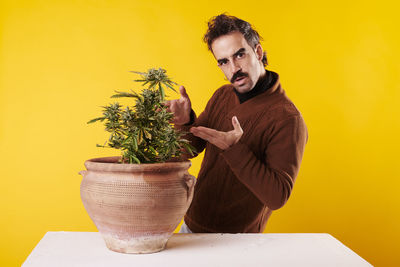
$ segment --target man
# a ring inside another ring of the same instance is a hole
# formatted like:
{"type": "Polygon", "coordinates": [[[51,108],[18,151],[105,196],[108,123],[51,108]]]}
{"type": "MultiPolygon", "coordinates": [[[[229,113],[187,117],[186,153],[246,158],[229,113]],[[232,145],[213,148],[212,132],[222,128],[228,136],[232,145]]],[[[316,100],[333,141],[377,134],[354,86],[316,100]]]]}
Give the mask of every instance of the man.
{"type": "Polygon", "coordinates": [[[193,201],[185,216],[181,232],[210,233],[262,233],[272,212],[280,208],[287,202],[300,166],[305,145],[308,139],[307,128],[300,113],[281,87],[278,74],[264,69],[267,62],[266,55],[260,44],[260,37],[249,23],[232,16],[222,14],[211,19],[204,39],[224,74],[231,83],[221,87],[214,93],[203,112],[197,118],[191,107],[191,102],[184,87],[180,87],[181,99],[165,102],[169,110],[174,113],[175,128],[191,132],[186,137],[199,153],[205,149],[205,154],[194,191],[193,201]]]}

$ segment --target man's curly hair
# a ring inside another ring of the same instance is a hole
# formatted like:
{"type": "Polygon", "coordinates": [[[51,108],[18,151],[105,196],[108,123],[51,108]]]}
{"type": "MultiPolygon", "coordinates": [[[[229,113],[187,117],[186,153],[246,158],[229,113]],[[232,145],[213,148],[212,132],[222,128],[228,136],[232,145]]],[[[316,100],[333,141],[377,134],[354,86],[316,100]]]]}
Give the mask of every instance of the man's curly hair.
{"type": "MultiPolygon", "coordinates": [[[[260,42],[262,38],[257,31],[252,28],[251,24],[245,21],[233,16],[228,15],[224,13],[210,19],[208,22],[208,29],[203,39],[206,44],[207,42],[208,48],[212,53],[211,43],[216,39],[221,36],[234,32],[238,32],[242,33],[248,44],[254,49],[260,42]]],[[[266,53],[264,50],[262,61],[264,66],[268,65],[267,56],[266,58],[266,53]]]]}

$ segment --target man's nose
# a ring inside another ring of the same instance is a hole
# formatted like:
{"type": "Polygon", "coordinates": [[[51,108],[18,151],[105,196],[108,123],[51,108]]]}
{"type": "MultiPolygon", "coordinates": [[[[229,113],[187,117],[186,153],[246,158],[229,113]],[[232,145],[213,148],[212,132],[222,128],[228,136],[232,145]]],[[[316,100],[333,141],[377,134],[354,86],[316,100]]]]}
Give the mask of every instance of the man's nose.
{"type": "Polygon", "coordinates": [[[233,59],[230,63],[231,72],[234,74],[235,73],[241,69],[240,65],[234,60],[233,59]]]}

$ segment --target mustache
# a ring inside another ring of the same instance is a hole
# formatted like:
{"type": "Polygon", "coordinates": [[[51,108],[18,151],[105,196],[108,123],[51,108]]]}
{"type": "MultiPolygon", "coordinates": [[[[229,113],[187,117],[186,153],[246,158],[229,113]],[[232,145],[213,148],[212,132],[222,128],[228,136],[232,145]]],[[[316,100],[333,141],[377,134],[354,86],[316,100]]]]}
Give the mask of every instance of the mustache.
{"type": "Polygon", "coordinates": [[[242,72],[240,69],[239,71],[235,73],[232,77],[230,81],[231,83],[235,83],[233,82],[238,78],[243,77],[247,77],[248,75],[249,74],[242,72]]]}

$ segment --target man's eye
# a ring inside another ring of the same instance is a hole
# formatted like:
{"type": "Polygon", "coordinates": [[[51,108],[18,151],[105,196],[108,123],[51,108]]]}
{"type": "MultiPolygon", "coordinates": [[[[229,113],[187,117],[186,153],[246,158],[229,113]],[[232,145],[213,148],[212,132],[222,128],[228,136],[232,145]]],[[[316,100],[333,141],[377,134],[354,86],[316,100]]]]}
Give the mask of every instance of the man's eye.
{"type": "Polygon", "coordinates": [[[227,64],[227,61],[220,61],[220,63],[218,64],[223,65],[227,64]]]}
{"type": "Polygon", "coordinates": [[[237,54],[237,58],[242,58],[244,55],[244,53],[242,52],[237,54]]]}

